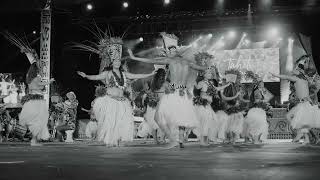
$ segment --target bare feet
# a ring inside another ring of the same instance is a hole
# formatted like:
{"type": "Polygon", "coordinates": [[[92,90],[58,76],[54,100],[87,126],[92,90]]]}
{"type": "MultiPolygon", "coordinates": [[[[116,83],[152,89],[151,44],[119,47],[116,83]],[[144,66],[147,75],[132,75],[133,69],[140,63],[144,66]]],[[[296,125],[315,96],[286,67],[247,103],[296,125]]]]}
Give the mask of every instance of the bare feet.
{"type": "Polygon", "coordinates": [[[32,139],[31,142],[31,146],[44,146],[42,144],[38,143],[36,139],[32,139]]]}
{"type": "Polygon", "coordinates": [[[171,149],[179,145],[178,144],[177,142],[171,142],[163,147],[166,149],[171,149]]]}

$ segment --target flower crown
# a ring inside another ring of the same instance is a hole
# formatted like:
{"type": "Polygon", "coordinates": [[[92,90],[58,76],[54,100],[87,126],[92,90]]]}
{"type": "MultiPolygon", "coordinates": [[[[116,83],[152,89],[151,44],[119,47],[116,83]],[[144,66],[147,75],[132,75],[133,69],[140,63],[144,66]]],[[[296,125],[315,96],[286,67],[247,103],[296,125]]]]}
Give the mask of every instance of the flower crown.
{"type": "Polygon", "coordinates": [[[197,64],[203,66],[210,66],[208,65],[209,63],[208,61],[213,58],[213,55],[208,54],[210,53],[204,52],[200,52],[196,54],[195,55],[195,59],[197,64]]]}
{"type": "Polygon", "coordinates": [[[257,74],[252,71],[246,71],[245,74],[245,78],[246,80],[250,80],[250,78],[253,82],[254,83],[258,83],[262,81],[261,77],[257,74]]]}
{"type": "Polygon", "coordinates": [[[178,40],[179,38],[173,34],[168,34],[164,32],[161,32],[160,35],[162,36],[164,44],[166,50],[169,50],[170,47],[177,47],[178,45],[178,40]]]}
{"type": "Polygon", "coordinates": [[[239,70],[233,69],[232,69],[225,71],[225,73],[227,82],[236,82],[237,80],[241,80],[242,78],[241,72],[239,70]]]}

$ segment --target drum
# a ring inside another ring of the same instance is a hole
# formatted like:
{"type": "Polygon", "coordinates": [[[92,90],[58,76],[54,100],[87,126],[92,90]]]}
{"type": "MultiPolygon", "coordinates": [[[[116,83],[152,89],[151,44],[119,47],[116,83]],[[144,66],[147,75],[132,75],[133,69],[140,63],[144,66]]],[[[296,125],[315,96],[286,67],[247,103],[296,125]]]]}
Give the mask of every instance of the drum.
{"type": "Polygon", "coordinates": [[[19,124],[16,124],[15,131],[14,129],[14,134],[19,137],[23,137],[22,138],[26,135],[27,129],[28,128],[19,124]]]}

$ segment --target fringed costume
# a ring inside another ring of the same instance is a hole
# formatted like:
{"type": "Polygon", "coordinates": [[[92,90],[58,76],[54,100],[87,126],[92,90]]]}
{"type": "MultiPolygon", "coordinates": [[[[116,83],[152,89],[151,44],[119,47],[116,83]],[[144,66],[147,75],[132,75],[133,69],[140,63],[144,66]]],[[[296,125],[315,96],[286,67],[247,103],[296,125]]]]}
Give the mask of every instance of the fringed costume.
{"type": "MultiPolygon", "coordinates": [[[[212,108],[211,109],[210,103],[208,100],[201,97],[201,93],[202,89],[199,89],[200,92],[196,93],[192,103],[194,103],[198,118],[200,122],[200,126],[195,132],[197,136],[207,137],[211,140],[215,140],[216,124],[217,118],[215,113],[212,108]]],[[[207,87],[206,94],[211,97],[215,95],[217,92],[215,88],[213,86],[212,82],[206,81],[203,82],[206,83],[207,87]]]]}
{"type": "Polygon", "coordinates": [[[161,128],[162,126],[166,133],[167,134],[172,135],[176,134],[173,132],[177,131],[179,127],[182,127],[190,129],[194,129],[199,126],[197,115],[191,98],[189,96],[185,86],[181,85],[170,84],[169,88],[159,101],[158,109],[156,113],[155,118],[161,128]]]}
{"type": "Polygon", "coordinates": [[[235,99],[226,101],[226,103],[227,107],[226,112],[228,115],[228,123],[227,127],[226,132],[234,143],[240,136],[240,135],[243,131],[243,124],[244,118],[243,111],[247,108],[245,107],[247,106],[240,102],[239,97],[240,92],[242,87],[240,82],[241,78],[241,73],[236,70],[232,69],[230,70],[225,72],[227,82],[231,82],[231,85],[226,88],[222,94],[226,97],[233,97],[239,95],[235,99]]]}
{"type": "MultiPolygon", "coordinates": [[[[109,146],[118,146],[121,140],[122,141],[128,142],[133,140],[134,130],[134,120],[132,107],[130,102],[127,98],[123,97],[114,96],[110,93],[102,97],[98,97],[95,101],[93,107],[93,111],[98,122],[97,140],[105,143],[109,146]]],[[[109,80],[108,88],[125,88],[126,84],[125,80],[125,76],[123,72],[121,72],[121,80],[120,80],[114,76],[109,80]]]]}

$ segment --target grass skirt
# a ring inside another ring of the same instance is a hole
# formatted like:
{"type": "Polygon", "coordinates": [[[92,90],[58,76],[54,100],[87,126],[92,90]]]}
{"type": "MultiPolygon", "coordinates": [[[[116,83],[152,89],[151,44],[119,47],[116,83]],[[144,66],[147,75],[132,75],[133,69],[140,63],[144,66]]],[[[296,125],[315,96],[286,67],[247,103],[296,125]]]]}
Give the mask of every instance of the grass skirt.
{"type": "Polygon", "coordinates": [[[42,139],[43,140],[47,140],[50,136],[48,129],[48,125],[49,113],[46,102],[47,101],[39,99],[41,100],[30,100],[23,104],[22,110],[19,116],[19,123],[21,126],[25,126],[29,129],[33,136],[37,138],[38,140],[42,139]]]}
{"type": "Polygon", "coordinates": [[[160,100],[155,114],[155,120],[164,134],[172,141],[177,141],[179,138],[179,126],[184,127],[190,130],[200,127],[200,125],[192,99],[188,97],[187,93],[180,97],[179,90],[175,90],[175,92],[168,94],[163,95],[160,100]]]}
{"type": "Polygon", "coordinates": [[[243,112],[238,112],[236,113],[232,113],[228,115],[228,119],[227,132],[231,133],[232,132],[236,134],[240,134],[239,135],[243,132],[243,127],[244,117],[242,113],[243,112]]]}
{"type": "Polygon", "coordinates": [[[253,136],[253,137],[258,136],[261,134],[261,140],[266,140],[268,135],[268,126],[267,118],[265,110],[264,110],[260,108],[251,108],[248,112],[247,116],[244,120],[244,135],[248,137],[253,136]]]}
{"type": "Polygon", "coordinates": [[[290,122],[293,129],[310,128],[320,128],[320,109],[316,106],[311,105],[310,102],[302,102],[293,107],[288,113],[287,116],[287,118],[290,122]]]}
{"type": "Polygon", "coordinates": [[[217,118],[215,113],[212,109],[210,105],[205,106],[201,105],[196,105],[195,107],[196,111],[200,124],[199,128],[198,128],[193,131],[199,138],[199,134],[201,136],[209,136],[209,134],[213,134],[213,132],[215,129],[216,120],[217,118]]]}
{"type": "Polygon", "coordinates": [[[98,125],[96,121],[89,121],[86,127],[85,131],[86,137],[91,138],[97,137],[96,136],[98,127],[98,125]]]}
{"type": "Polygon", "coordinates": [[[157,123],[154,119],[156,111],[156,108],[155,108],[148,106],[147,105],[147,109],[145,114],[144,115],[145,120],[147,124],[148,124],[151,129],[151,130],[155,130],[159,129],[159,127],[157,123]]]}
{"type": "Polygon", "coordinates": [[[216,119],[214,128],[214,132],[213,130],[212,133],[209,134],[209,139],[212,140],[216,140],[217,138],[221,140],[225,140],[226,138],[226,134],[228,126],[228,121],[229,117],[228,116],[225,112],[220,110],[216,112],[216,119]]]}
{"type": "Polygon", "coordinates": [[[157,110],[156,114],[157,118],[156,118],[159,125],[166,125],[172,126],[176,128],[180,127],[185,127],[191,129],[193,129],[199,127],[199,122],[194,105],[193,104],[192,98],[188,97],[187,93],[186,92],[183,96],[179,95],[179,90],[177,90],[173,93],[163,95],[159,102],[158,110],[157,110]]]}
{"type": "Polygon", "coordinates": [[[93,111],[96,117],[98,124],[97,136],[97,140],[106,143],[106,145],[112,145],[110,146],[118,145],[118,140],[125,141],[133,141],[134,133],[134,120],[133,111],[129,101],[127,99],[123,100],[119,100],[112,98],[107,95],[97,98],[93,106],[93,111]]]}

